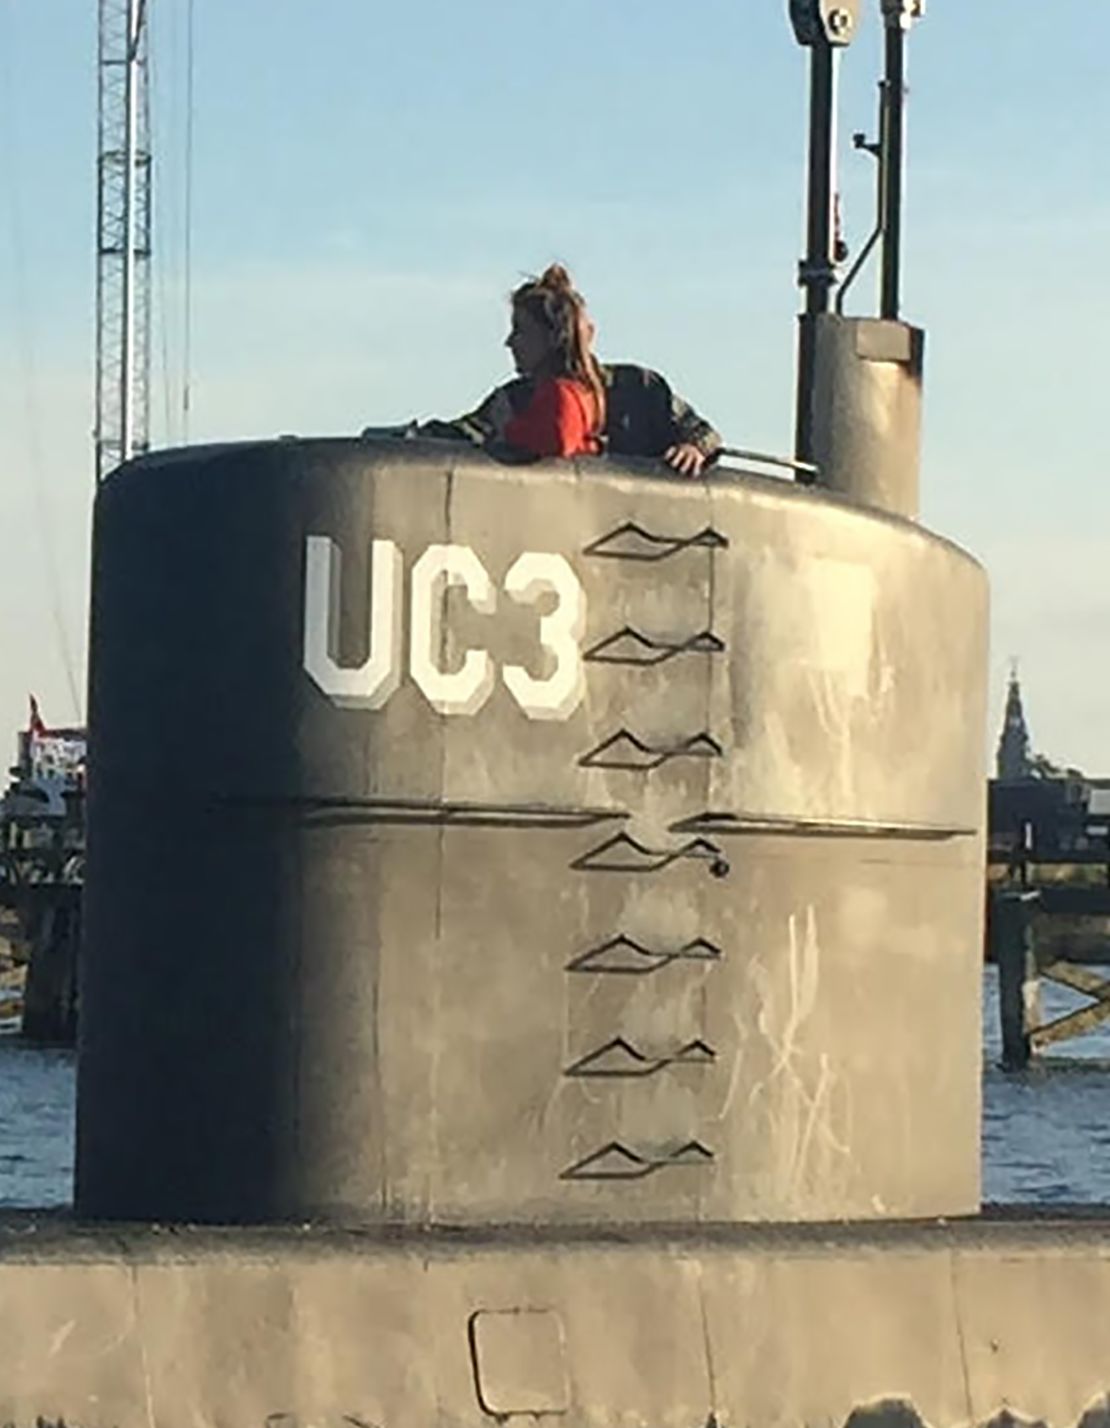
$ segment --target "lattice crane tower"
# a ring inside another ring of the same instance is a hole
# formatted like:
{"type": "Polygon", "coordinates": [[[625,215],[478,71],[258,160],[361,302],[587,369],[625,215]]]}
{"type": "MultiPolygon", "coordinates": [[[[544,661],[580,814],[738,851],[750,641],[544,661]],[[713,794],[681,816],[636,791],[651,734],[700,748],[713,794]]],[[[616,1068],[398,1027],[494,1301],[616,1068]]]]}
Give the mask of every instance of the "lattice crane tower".
{"type": "Polygon", "coordinates": [[[152,171],[147,80],[147,0],[98,0],[99,18],[96,418],[95,437],[97,482],[128,458],[147,449],[149,437],[150,288],[152,171]]]}

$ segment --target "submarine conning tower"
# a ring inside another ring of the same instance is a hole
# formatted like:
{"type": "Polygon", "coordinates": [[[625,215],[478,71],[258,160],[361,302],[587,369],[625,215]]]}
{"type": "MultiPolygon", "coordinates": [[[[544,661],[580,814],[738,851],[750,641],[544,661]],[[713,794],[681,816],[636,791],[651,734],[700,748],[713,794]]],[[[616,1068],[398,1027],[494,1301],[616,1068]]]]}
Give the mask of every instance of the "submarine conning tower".
{"type": "Polygon", "coordinates": [[[425,440],[287,440],[162,452],[125,465],[99,486],[95,517],[91,661],[88,856],[79,1056],[77,1210],[87,1218],[233,1222],[308,1220],[395,1226],[663,1225],[944,1216],[977,1209],[986,581],[972,559],[915,523],[922,336],[897,316],[903,40],[921,0],[883,0],[888,61],[879,144],[883,301],[879,319],[846,318],[836,303],[833,122],[837,54],[855,34],[856,0],[790,0],[797,38],[811,50],[810,206],[799,355],[797,466],[810,485],[724,470],[684,483],[647,464],[598,459],[506,467],[479,450],[425,440]]]}
{"type": "Polygon", "coordinates": [[[507,468],[479,452],[419,441],[305,440],[193,449],[143,457],[101,484],[95,514],[86,933],[81,994],[77,1206],[88,1217],[245,1222],[283,1219],[462,1225],[520,1222],[680,1223],[954,1214],[977,1207],[985,578],[968,556],[913,523],[793,483],[731,472],[688,483],[603,459],[507,468]]]}

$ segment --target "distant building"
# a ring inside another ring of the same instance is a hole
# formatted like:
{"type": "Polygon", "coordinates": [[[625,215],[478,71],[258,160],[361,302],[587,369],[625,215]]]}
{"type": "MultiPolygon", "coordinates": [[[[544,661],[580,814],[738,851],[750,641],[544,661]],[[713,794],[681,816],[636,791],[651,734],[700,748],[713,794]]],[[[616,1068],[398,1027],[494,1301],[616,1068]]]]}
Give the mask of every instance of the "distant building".
{"type": "Polygon", "coordinates": [[[0,802],[0,817],[50,817],[64,819],[73,800],[83,795],[85,774],[87,738],[85,728],[47,728],[37,716],[37,706],[33,706],[32,720],[27,730],[18,732],[17,762],[9,769],[10,783],[0,802]]]}
{"type": "Polygon", "coordinates": [[[1003,726],[996,753],[996,775],[999,780],[1019,780],[1034,776],[1031,753],[1031,742],[1026,722],[1016,666],[1011,672],[1008,690],[1003,726]]]}
{"type": "Polygon", "coordinates": [[[1110,780],[1087,778],[1079,769],[1058,767],[1045,757],[1034,752],[1025,714],[1017,668],[1011,672],[1002,729],[996,752],[996,776],[989,784],[989,832],[991,849],[996,854],[1040,851],[1052,855],[1070,852],[1084,852],[1105,845],[1110,817],[1110,780]]]}
{"type": "Polygon", "coordinates": [[[4,903],[4,891],[27,883],[78,882],[83,874],[86,730],[78,727],[48,728],[41,719],[36,702],[32,699],[28,728],[18,733],[17,762],[10,768],[7,789],[0,783],[0,904],[4,903]]]}

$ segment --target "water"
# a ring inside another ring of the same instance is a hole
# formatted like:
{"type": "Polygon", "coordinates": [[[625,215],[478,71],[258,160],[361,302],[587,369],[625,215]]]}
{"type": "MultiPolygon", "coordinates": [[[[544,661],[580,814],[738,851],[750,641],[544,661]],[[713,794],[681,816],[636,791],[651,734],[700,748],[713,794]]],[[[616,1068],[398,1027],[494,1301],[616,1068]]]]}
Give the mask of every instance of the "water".
{"type": "MultiPolygon", "coordinates": [[[[1110,1204],[1110,1027],[1102,1027],[1067,1046],[1066,1057],[1058,1056],[1021,1075],[1005,1075],[996,1068],[1000,1054],[996,973],[988,968],[984,984],[984,1115],[983,1119],[984,1199],[994,1204],[1110,1204]]],[[[72,1195],[75,1064],[73,1053],[38,1050],[20,1045],[13,1037],[0,1034],[0,1207],[48,1206],[68,1203],[72,1195]]],[[[1083,1000],[1046,983],[1042,999],[1046,1016],[1063,1015],[1083,1000]]]]}
{"type": "Polygon", "coordinates": [[[68,1203],[72,1197],[75,1090],[75,1055],[71,1052],[24,1047],[13,1036],[0,1034],[0,1207],[42,1207],[68,1203]]]}

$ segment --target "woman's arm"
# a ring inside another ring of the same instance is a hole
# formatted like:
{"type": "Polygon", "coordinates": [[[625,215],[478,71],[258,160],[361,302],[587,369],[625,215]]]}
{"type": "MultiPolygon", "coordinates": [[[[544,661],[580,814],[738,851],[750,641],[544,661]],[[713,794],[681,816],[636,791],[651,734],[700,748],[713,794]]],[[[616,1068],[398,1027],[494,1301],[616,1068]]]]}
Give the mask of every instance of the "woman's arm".
{"type": "Polygon", "coordinates": [[[505,439],[505,427],[514,414],[522,410],[527,404],[531,384],[525,379],[516,378],[496,388],[471,412],[449,421],[433,419],[419,425],[415,434],[444,439],[467,440],[482,446],[505,439]]]}

